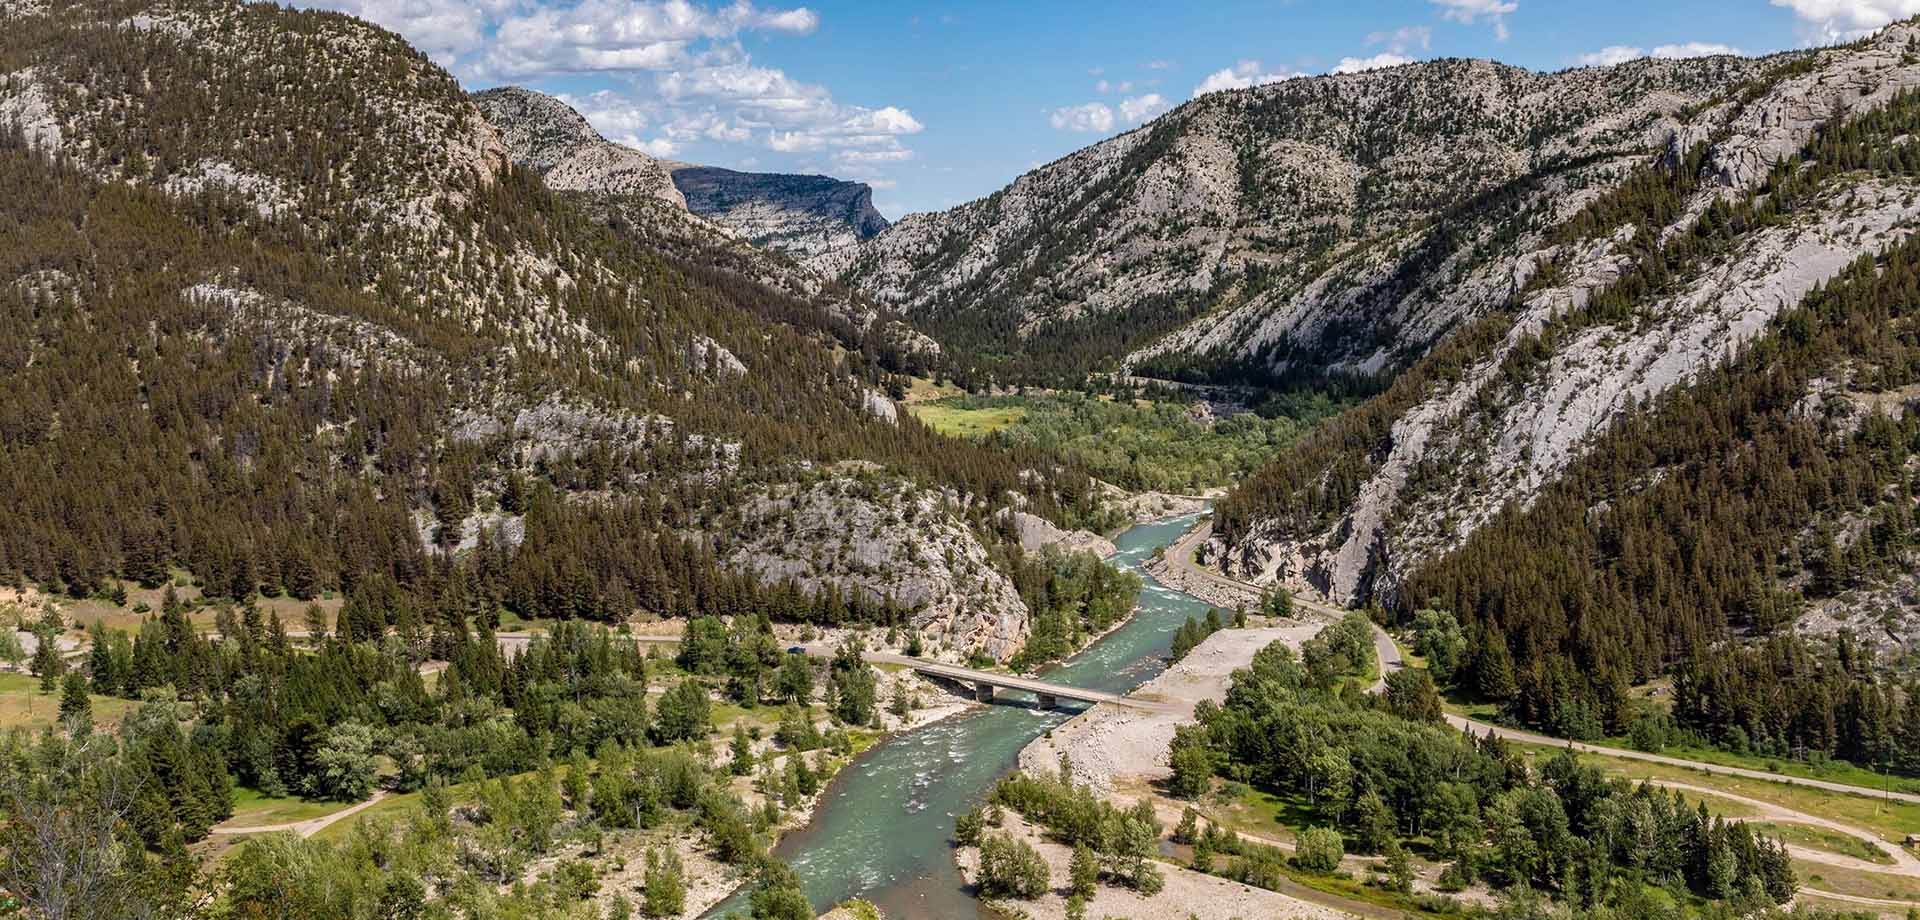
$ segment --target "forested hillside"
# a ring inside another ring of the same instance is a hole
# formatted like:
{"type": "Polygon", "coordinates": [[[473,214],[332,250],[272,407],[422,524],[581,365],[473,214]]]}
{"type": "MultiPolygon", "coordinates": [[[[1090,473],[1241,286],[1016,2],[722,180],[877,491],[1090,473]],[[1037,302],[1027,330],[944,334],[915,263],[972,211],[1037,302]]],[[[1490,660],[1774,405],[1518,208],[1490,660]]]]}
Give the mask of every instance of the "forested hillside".
{"type": "MultiPolygon", "coordinates": [[[[865,475],[914,481],[945,496],[938,506],[977,540],[996,540],[987,515],[1011,496],[1061,525],[1105,524],[1088,477],[1044,453],[972,447],[874,407],[891,379],[843,316],[732,267],[749,263],[611,222],[509,162],[492,130],[449,76],[390,34],[344,16],[205,2],[141,11],[139,4],[80,3],[9,15],[0,45],[0,110],[12,127],[4,141],[0,310],[0,489],[13,515],[0,542],[0,572],[78,597],[107,592],[116,578],[156,585],[178,566],[235,601],[262,591],[305,597],[392,582],[425,619],[452,615],[439,587],[484,568],[488,594],[522,615],[670,614],[761,590],[717,565],[728,541],[712,511],[825,464],[855,459],[879,464],[865,475]]],[[[1026,611],[1013,604],[990,612],[1018,634],[1026,611]]]]}
{"type": "MultiPolygon", "coordinates": [[[[1799,150],[1747,185],[1727,188],[1713,168],[1734,141],[1720,135],[1655,161],[1549,234],[1556,248],[1505,309],[1456,333],[1379,396],[1314,434],[1222,503],[1217,524],[1232,567],[1348,600],[1375,600],[1403,619],[1432,603],[1466,622],[1473,654],[1454,677],[1461,689],[1499,703],[1518,720],[1578,738],[1623,733],[1639,714],[1628,688],[1672,676],[1672,711],[1684,726],[1729,747],[1785,755],[1810,751],[1920,771],[1920,706],[1900,675],[1912,676],[1912,614],[1888,587],[1910,569],[1913,347],[1908,316],[1920,296],[1913,228],[1916,159],[1905,143],[1920,107],[1898,69],[1866,85],[1873,103],[1811,129],[1799,150]],[[1594,246],[1615,253],[1608,272],[1575,267],[1594,246]]],[[[1913,30],[1902,24],[1855,48],[1822,52],[1825,66],[1844,74],[1913,30]]],[[[1817,85],[1816,68],[1788,79],[1817,85]]]]}

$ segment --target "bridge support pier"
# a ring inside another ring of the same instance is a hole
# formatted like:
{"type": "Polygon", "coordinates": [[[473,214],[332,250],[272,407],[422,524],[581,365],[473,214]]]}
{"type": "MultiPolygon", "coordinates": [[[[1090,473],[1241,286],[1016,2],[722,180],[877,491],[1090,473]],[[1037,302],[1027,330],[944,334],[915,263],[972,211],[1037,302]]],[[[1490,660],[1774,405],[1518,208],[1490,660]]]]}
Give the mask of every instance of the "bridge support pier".
{"type": "Polygon", "coordinates": [[[1037,695],[1040,707],[1051,710],[1058,708],[1058,699],[1055,695],[1042,693],[1037,695]]]}
{"type": "Polygon", "coordinates": [[[994,685],[983,682],[977,682],[975,688],[975,697],[978,702],[987,703],[994,701],[995,689],[994,685]]]}

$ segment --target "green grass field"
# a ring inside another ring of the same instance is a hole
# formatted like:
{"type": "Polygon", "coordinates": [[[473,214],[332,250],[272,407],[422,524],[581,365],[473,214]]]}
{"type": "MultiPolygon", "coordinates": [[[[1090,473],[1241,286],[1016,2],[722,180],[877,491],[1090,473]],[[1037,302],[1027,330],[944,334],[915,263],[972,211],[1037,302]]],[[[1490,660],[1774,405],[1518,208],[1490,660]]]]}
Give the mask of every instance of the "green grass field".
{"type": "Polygon", "coordinates": [[[318,818],[349,807],[351,803],[307,801],[288,797],[270,797],[252,788],[238,787],[235,791],[233,817],[224,823],[233,826],[257,826],[295,823],[318,818]]]}
{"type": "MultiPolygon", "coordinates": [[[[0,730],[15,728],[36,730],[53,725],[58,720],[59,693],[45,694],[40,692],[39,679],[23,672],[0,673],[0,730]]],[[[138,706],[137,702],[114,697],[91,695],[93,718],[96,727],[107,728],[114,726],[138,706]]]]}
{"type": "Polygon", "coordinates": [[[979,437],[1010,427],[1025,417],[1029,411],[1025,407],[1010,406],[983,408],[963,408],[953,405],[932,402],[908,404],[909,411],[922,422],[942,434],[961,437],[979,437]]]}
{"type": "Polygon", "coordinates": [[[1894,861],[1880,849],[1853,836],[1815,827],[1795,824],[1766,822],[1753,822],[1750,827],[1758,833],[1780,838],[1789,843],[1804,847],[1889,865],[1894,861]]]}

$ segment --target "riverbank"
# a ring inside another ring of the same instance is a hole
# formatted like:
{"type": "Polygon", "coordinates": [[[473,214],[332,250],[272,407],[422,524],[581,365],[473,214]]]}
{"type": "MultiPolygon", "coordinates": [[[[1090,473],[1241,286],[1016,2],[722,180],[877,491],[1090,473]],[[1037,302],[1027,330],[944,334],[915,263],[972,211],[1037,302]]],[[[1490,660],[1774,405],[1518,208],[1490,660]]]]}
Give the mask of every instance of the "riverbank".
{"type": "MultiPolygon", "coordinates": [[[[1162,863],[1160,867],[1166,885],[1157,895],[1145,896],[1130,889],[1104,884],[1097,885],[1093,896],[1084,904],[1087,917],[1124,917],[1133,920],[1238,920],[1252,918],[1296,920],[1351,920],[1350,914],[1272,891],[1162,863]]],[[[1009,812],[997,833],[1006,833],[1033,846],[1048,864],[1052,885],[1040,898],[1006,903],[1003,909],[1008,916],[1024,916],[1034,920],[1066,920],[1072,848],[1051,840],[1016,813],[1009,812]]],[[[956,859],[969,878],[977,871],[978,849],[970,847],[956,850],[956,859]]]]}
{"type": "MultiPolygon", "coordinates": [[[[829,797],[845,770],[860,762],[860,753],[875,746],[984,706],[914,672],[876,667],[876,705],[880,707],[881,732],[852,757],[833,757],[831,773],[820,776],[820,790],[799,805],[784,809],[779,823],[771,832],[773,846],[789,835],[811,828],[816,812],[829,797]],[[891,704],[896,692],[904,692],[912,703],[904,715],[892,712],[891,704]]],[[[700,835],[687,835],[672,842],[687,868],[687,890],[684,910],[678,916],[684,920],[703,917],[753,881],[736,867],[718,863],[706,855],[707,843],[700,835]]],[[[753,742],[757,774],[763,770],[782,776],[792,752],[779,750],[770,736],[753,742]]],[[[733,777],[730,790],[750,809],[758,809],[770,796],[756,786],[755,775],[733,777]]],[[[713,752],[709,765],[724,772],[732,752],[722,745],[713,752]]],[[[808,762],[817,769],[821,764],[821,752],[813,752],[808,762]]]]}
{"type": "Polygon", "coordinates": [[[1019,757],[1020,769],[1031,772],[1057,770],[1062,753],[1071,760],[1075,779],[1110,795],[1117,789],[1158,783],[1170,775],[1167,752],[1177,726],[1193,722],[1200,700],[1223,701],[1234,670],[1247,666],[1259,650],[1278,640],[1296,649],[1322,628],[1316,624],[1219,630],[1197,646],[1183,659],[1128,695],[1173,704],[1167,711],[1147,711],[1098,704],[1025,746],[1019,757]]]}

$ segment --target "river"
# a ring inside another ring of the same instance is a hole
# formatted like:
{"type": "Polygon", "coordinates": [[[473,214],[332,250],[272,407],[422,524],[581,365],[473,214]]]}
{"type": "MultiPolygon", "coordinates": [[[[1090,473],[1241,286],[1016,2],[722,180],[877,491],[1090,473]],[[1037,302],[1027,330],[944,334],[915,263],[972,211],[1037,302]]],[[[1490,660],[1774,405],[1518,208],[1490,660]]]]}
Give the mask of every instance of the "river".
{"type": "MultiPolygon", "coordinates": [[[[968,894],[954,863],[949,842],[954,817],[981,801],[999,779],[1013,768],[1019,751],[1030,741],[1070,718],[1074,711],[1046,711],[1031,705],[1031,697],[1002,691],[1004,696],[1027,700],[1029,705],[998,703],[894,737],[876,746],[838,774],[807,827],[784,836],[774,852],[796,868],[817,911],[856,896],[873,901],[889,918],[983,918],[994,916],[968,894]]],[[[1162,671],[1174,631],[1189,617],[1203,617],[1209,607],[1198,599],[1158,584],[1140,568],[1156,549],[1172,543],[1199,518],[1192,515],[1128,529],[1117,538],[1113,564],[1138,572],[1144,580],[1134,617],[1066,662],[1041,672],[1048,681],[1109,692],[1127,692],[1162,671]]],[[[711,910],[707,918],[747,909],[744,890],[711,910]]]]}

